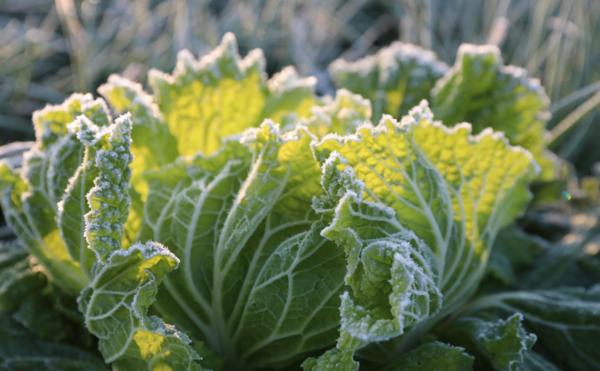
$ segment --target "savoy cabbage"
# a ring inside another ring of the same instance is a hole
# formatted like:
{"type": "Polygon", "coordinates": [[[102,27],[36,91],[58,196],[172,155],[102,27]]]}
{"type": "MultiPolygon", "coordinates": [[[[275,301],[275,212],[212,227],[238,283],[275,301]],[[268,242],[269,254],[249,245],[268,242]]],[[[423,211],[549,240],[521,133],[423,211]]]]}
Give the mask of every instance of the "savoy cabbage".
{"type": "Polygon", "coordinates": [[[107,365],[120,370],[289,370],[448,370],[491,369],[501,370],[598,369],[600,359],[593,340],[600,336],[600,286],[561,288],[489,283],[490,279],[512,275],[514,246],[500,243],[521,232],[515,223],[531,201],[530,183],[557,176],[544,137],[549,105],[542,87],[518,68],[503,65],[497,48],[462,46],[452,69],[436,59],[433,53],[398,43],[358,62],[336,61],[330,71],[340,89],[333,98],[315,95],[315,78],[302,78],[290,67],[267,79],[264,58],[259,50],[240,58],[234,37],[228,33],[216,50],[197,60],[187,51],[181,52],[174,73],[150,72],[151,95],[136,83],[115,75],[98,89],[103,98],[77,93],[60,105],[48,106],[33,116],[37,139],[20,169],[0,164],[0,196],[5,217],[20,241],[0,249],[0,320],[7,323],[0,332],[0,368],[103,369],[96,347],[107,365]],[[49,308],[40,321],[29,314],[43,307],[49,308]]]}

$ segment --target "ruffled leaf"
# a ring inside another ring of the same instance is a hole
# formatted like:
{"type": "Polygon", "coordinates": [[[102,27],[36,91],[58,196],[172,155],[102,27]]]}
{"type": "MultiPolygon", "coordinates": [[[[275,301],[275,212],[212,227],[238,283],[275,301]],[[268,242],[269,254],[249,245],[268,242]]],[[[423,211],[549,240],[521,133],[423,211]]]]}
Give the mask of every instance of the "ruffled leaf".
{"type": "Polygon", "coordinates": [[[366,125],[359,128],[355,135],[347,137],[326,137],[315,147],[319,158],[323,161],[336,151],[344,160],[337,165],[340,170],[351,169],[364,186],[361,196],[367,201],[379,203],[393,210],[397,223],[412,231],[431,248],[437,273],[436,283],[444,295],[448,310],[464,301],[475,289],[485,269],[490,250],[498,231],[521,214],[530,196],[526,186],[535,173],[536,167],[529,153],[519,148],[509,146],[501,135],[487,130],[476,137],[471,136],[470,125],[464,124],[449,130],[436,120],[423,102],[399,123],[388,116],[383,118],[377,127],[366,125]]]}
{"type": "Polygon", "coordinates": [[[100,86],[98,90],[117,114],[130,113],[132,122],[132,141],[131,150],[134,159],[131,165],[133,184],[136,191],[145,196],[146,187],[139,178],[141,174],[148,170],[157,169],[174,161],[178,157],[177,143],[163,119],[154,101],[153,97],[144,91],[141,85],[116,75],[111,75],[106,84],[100,86]]]}
{"type": "Polygon", "coordinates": [[[527,332],[523,326],[523,314],[515,313],[505,320],[501,319],[490,320],[474,317],[467,317],[459,319],[453,324],[451,338],[453,343],[462,344],[478,356],[479,361],[485,360],[485,363],[491,366],[498,371],[516,371],[525,369],[527,357],[537,339],[536,335],[527,332]]]}
{"type": "MultiPolygon", "coordinates": [[[[437,274],[433,253],[430,247],[399,223],[393,210],[382,205],[361,200],[362,184],[357,184],[359,188],[351,187],[337,204],[333,221],[321,234],[344,249],[347,260],[345,283],[351,290],[342,294],[341,313],[341,330],[366,343],[386,340],[404,333],[405,329],[414,325],[435,313],[441,307],[442,296],[436,284],[437,274]]],[[[344,173],[323,179],[324,187],[330,190],[337,186],[331,183],[352,184],[352,180],[338,179],[345,177],[354,177],[349,167],[344,173]]],[[[324,166],[324,173],[328,174],[336,171],[345,160],[332,156],[324,166]]]]}
{"type": "Polygon", "coordinates": [[[93,186],[86,195],[89,210],[85,215],[85,230],[84,234],[90,249],[95,251],[97,263],[103,262],[110,253],[120,249],[124,231],[124,225],[130,208],[129,185],[131,173],[129,167],[132,157],[130,150],[131,140],[131,120],[129,115],[125,115],[118,118],[114,124],[105,128],[100,128],[83,116],[72,124],[72,129],[86,147],[86,156],[89,161],[82,166],[89,166],[94,173],[93,186]]]}
{"type": "Polygon", "coordinates": [[[600,357],[597,351],[596,340],[600,334],[600,286],[595,286],[589,289],[569,288],[550,290],[543,290],[521,291],[501,293],[483,297],[476,301],[469,309],[471,313],[486,311],[505,313],[519,312],[523,314],[525,327],[537,335],[538,339],[536,344],[548,350],[548,356],[549,360],[568,369],[585,370],[594,370],[600,368],[600,357]]]}
{"type": "Polygon", "coordinates": [[[338,87],[344,88],[368,98],[373,106],[373,121],[378,121],[383,114],[389,114],[395,117],[400,117],[405,114],[422,100],[430,98],[430,91],[441,76],[445,73],[448,68],[444,63],[439,61],[434,53],[413,45],[396,42],[377,52],[377,53],[354,62],[348,62],[344,60],[336,60],[329,69],[333,79],[338,87]]]}
{"type": "Polygon", "coordinates": [[[67,126],[79,116],[92,120],[99,128],[108,125],[110,121],[105,104],[100,100],[94,100],[91,95],[74,94],[61,105],[48,106],[34,114],[33,120],[36,131],[36,143],[24,156],[24,167],[18,171],[12,170],[4,164],[1,171],[3,195],[2,205],[8,223],[15,232],[22,243],[41,263],[60,287],[75,296],[88,281],[88,270],[91,265],[89,252],[82,240],[82,221],[76,217],[85,207],[81,201],[83,193],[74,194],[72,199],[65,201],[65,191],[79,187],[76,181],[72,180],[83,157],[83,147],[67,126]],[[65,215],[63,205],[72,201],[78,205],[70,204],[66,207],[74,214],[65,215]]]}
{"type": "MultiPolygon", "coordinates": [[[[468,125],[450,130],[434,120],[428,108],[424,105],[415,108],[399,124],[386,115],[377,128],[370,125],[360,126],[355,135],[346,137],[328,136],[314,146],[318,157],[323,162],[323,186],[333,198],[340,197],[339,203],[328,204],[327,200],[317,201],[315,207],[325,210],[335,204],[333,223],[321,233],[344,249],[347,263],[345,282],[350,289],[343,294],[341,308],[341,336],[350,336],[358,340],[354,349],[338,349],[343,352],[352,352],[368,344],[398,337],[417,325],[426,329],[440,316],[453,310],[469,298],[482,278],[496,233],[521,213],[529,197],[526,186],[536,168],[529,154],[521,149],[510,147],[502,137],[489,131],[472,138],[468,125]]],[[[402,349],[407,345],[398,345],[396,349],[402,349]]]]}
{"type": "Polygon", "coordinates": [[[503,65],[499,49],[494,45],[478,46],[463,44],[458,50],[455,64],[436,85],[432,93],[432,108],[438,118],[448,125],[466,122],[472,123],[473,133],[478,133],[490,127],[494,130],[503,132],[512,145],[520,146],[530,151],[543,170],[542,176],[547,176],[552,173],[552,163],[545,153],[546,145],[546,133],[545,126],[550,117],[549,100],[539,80],[530,78],[525,70],[514,66],[503,65]]]}
{"type": "Polygon", "coordinates": [[[307,127],[318,137],[322,137],[329,133],[333,133],[343,135],[352,133],[361,125],[370,120],[371,114],[371,106],[369,101],[360,96],[343,89],[337,91],[335,99],[325,100],[322,105],[313,107],[312,114],[308,119],[304,120],[307,127]]]}
{"type": "Polygon", "coordinates": [[[185,50],[179,53],[176,68],[171,76],[155,70],[151,71],[149,78],[160,111],[171,132],[177,140],[179,154],[193,155],[199,152],[209,154],[215,152],[221,145],[223,138],[243,132],[246,128],[257,126],[266,118],[279,121],[291,114],[300,117],[308,115],[315,101],[313,92],[316,82],[314,78],[300,79],[292,68],[285,69],[267,82],[266,78],[264,57],[260,50],[253,50],[243,59],[239,56],[235,37],[231,34],[226,34],[219,46],[210,53],[196,61],[189,51],[185,50]]]}
{"type": "Polygon", "coordinates": [[[122,249],[121,244],[130,204],[129,191],[131,152],[131,121],[128,114],[117,119],[115,123],[105,128],[98,127],[84,117],[80,117],[71,127],[86,148],[86,156],[94,156],[88,165],[95,169],[94,185],[87,194],[89,212],[85,214],[85,236],[90,248],[97,255],[92,282],[81,293],[78,300],[80,310],[84,315],[86,328],[99,339],[99,348],[107,363],[114,363],[117,368],[136,370],[142,368],[154,369],[159,368],[201,370],[199,362],[201,358],[191,344],[191,340],[187,336],[157,317],[148,315],[148,310],[154,301],[159,285],[165,274],[177,267],[178,259],[163,246],[156,243],[136,244],[127,249],[122,249]]]}
{"type": "Polygon", "coordinates": [[[107,363],[113,363],[118,369],[137,370],[142,368],[155,369],[165,368],[170,369],[201,370],[200,357],[191,345],[191,340],[183,333],[154,316],[149,316],[147,312],[154,300],[158,286],[164,275],[175,268],[178,263],[177,258],[161,245],[150,242],[143,245],[137,244],[126,250],[117,250],[112,252],[101,267],[97,271],[92,282],[81,294],[79,298],[80,311],[84,314],[86,326],[99,340],[99,348],[107,363]]]}

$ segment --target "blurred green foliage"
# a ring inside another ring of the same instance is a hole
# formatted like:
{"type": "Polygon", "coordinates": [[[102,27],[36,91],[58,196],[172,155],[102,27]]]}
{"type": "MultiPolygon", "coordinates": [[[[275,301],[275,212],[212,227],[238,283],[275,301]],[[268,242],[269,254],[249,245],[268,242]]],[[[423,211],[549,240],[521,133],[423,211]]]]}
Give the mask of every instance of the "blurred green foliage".
{"type": "Polygon", "coordinates": [[[73,91],[92,91],[114,71],[138,81],[145,81],[147,68],[171,69],[179,49],[188,48],[195,54],[201,54],[215,46],[224,32],[231,31],[237,35],[242,51],[260,47],[268,57],[268,71],[275,71],[288,64],[294,64],[302,74],[318,76],[320,92],[332,92],[326,67],[335,58],[355,59],[397,39],[417,44],[435,51],[445,62],[452,63],[457,46],[462,42],[498,44],[508,62],[527,68],[531,75],[540,78],[553,102],[554,151],[573,162],[581,173],[588,173],[594,163],[600,160],[600,147],[594,143],[600,136],[600,63],[600,0],[400,0],[396,1],[374,0],[173,0],[163,1],[141,0],[1,0],[0,8],[0,143],[32,138],[30,113],[48,103],[60,102],[73,91]]]}

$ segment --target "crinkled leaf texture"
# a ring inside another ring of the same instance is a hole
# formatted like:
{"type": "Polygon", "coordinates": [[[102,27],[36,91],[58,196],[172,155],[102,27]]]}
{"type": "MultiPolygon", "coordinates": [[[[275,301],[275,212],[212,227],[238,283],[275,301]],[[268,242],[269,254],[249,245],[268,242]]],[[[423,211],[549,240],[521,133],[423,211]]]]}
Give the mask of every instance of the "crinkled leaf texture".
{"type": "Polygon", "coordinates": [[[438,79],[442,77],[448,68],[443,62],[439,61],[434,53],[413,45],[396,42],[374,54],[353,62],[349,62],[341,59],[333,62],[329,69],[333,79],[337,86],[359,94],[370,100],[373,106],[373,121],[379,120],[383,114],[389,114],[395,117],[400,117],[408,113],[408,110],[416,105],[423,99],[430,100],[430,92],[438,79]]]}
{"type": "Polygon", "coordinates": [[[147,314],[149,308],[154,301],[158,285],[165,274],[176,267],[178,259],[160,244],[149,242],[143,245],[138,243],[124,250],[121,244],[130,204],[129,193],[131,171],[129,167],[132,160],[131,149],[131,120],[129,115],[123,115],[108,126],[101,127],[85,117],[80,117],[71,125],[71,129],[86,148],[86,155],[94,154],[94,159],[87,163],[96,174],[92,187],[86,195],[89,209],[85,216],[85,237],[90,249],[95,253],[96,258],[91,282],[81,293],[78,300],[80,310],[84,316],[86,326],[99,340],[99,348],[107,363],[113,363],[116,368],[132,370],[143,369],[173,369],[202,370],[199,362],[201,358],[190,344],[191,340],[187,336],[158,318],[147,314]]]}
{"type": "Polygon", "coordinates": [[[432,92],[432,108],[438,118],[448,125],[466,122],[472,123],[474,132],[478,133],[489,127],[504,133],[511,144],[521,146],[530,151],[543,170],[542,176],[546,177],[552,174],[552,163],[546,152],[546,124],[550,117],[549,106],[550,102],[539,80],[530,78],[525,70],[519,67],[503,65],[502,58],[498,47],[491,45],[479,46],[464,44],[458,50],[455,64],[436,85],[432,92]]]}
{"type": "Polygon", "coordinates": [[[146,368],[152,370],[167,367],[171,369],[200,370],[200,357],[190,345],[191,341],[185,334],[165,323],[158,317],[147,315],[148,309],[154,300],[158,285],[165,274],[175,268],[178,262],[177,258],[161,245],[150,242],[143,245],[137,243],[126,250],[117,250],[110,255],[106,263],[100,267],[93,280],[87,288],[83,290],[79,298],[80,308],[84,315],[87,328],[99,338],[99,348],[107,363],[112,363],[120,369],[137,370],[146,368]]]}
{"type": "Polygon", "coordinates": [[[245,129],[260,124],[265,117],[279,122],[291,114],[301,118],[307,116],[315,102],[314,89],[316,82],[315,78],[299,78],[293,68],[288,67],[267,81],[266,77],[264,57],[261,50],[253,50],[243,59],[239,56],[235,37],[231,34],[226,34],[218,47],[210,53],[197,61],[187,49],[179,53],[176,67],[172,75],[155,70],[151,71],[149,77],[156,101],[166,123],[177,140],[177,148],[181,155],[193,155],[199,152],[210,154],[219,149],[223,138],[240,133],[245,129]]]}
{"type": "MultiPolygon", "coordinates": [[[[319,138],[331,133],[334,133],[342,135],[354,132],[355,129],[366,122],[370,122],[371,112],[371,105],[369,101],[361,96],[354,94],[347,90],[342,89],[337,91],[335,98],[325,97],[320,105],[312,107],[311,114],[309,117],[299,120],[305,125],[319,138]]],[[[297,121],[292,123],[297,126],[297,121]]]]}
{"type": "Polygon", "coordinates": [[[90,180],[78,168],[84,157],[83,147],[74,135],[66,127],[79,116],[94,120],[98,126],[106,126],[109,122],[106,105],[99,99],[94,100],[91,95],[74,94],[61,105],[49,106],[35,113],[33,119],[36,132],[36,142],[31,150],[25,154],[24,165],[20,170],[10,169],[6,163],[0,163],[0,180],[1,200],[6,219],[17,235],[22,243],[39,261],[46,269],[55,282],[68,293],[75,295],[87,284],[94,255],[88,250],[83,237],[83,214],[88,206],[84,203],[86,182],[90,180]]]}
{"type": "MultiPolygon", "coordinates": [[[[487,130],[476,137],[471,136],[469,125],[465,124],[449,129],[434,120],[426,104],[422,103],[399,123],[385,115],[378,126],[366,125],[359,128],[354,136],[327,136],[315,146],[317,157],[324,162],[324,188],[340,198],[332,224],[323,231],[323,235],[345,249],[347,264],[345,280],[348,290],[342,295],[341,316],[341,337],[336,349],[326,354],[352,352],[372,342],[379,342],[404,334],[412,327],[418,332],[427,330],[436,319],[464,304],[477,287],[483,275],[494,239],[499,230],[514,220],[523,210],[530,196],[526,186],[536,172],[536,166],[529,153],[517,147],[511,147],[501,135],[487,130]],[[356,341],[344,341],[348,335],[356,341]]],[[[321,201],[316,207],[325,208],[333,206],[321,201]]],[[[404,350],[405,346],[400,343],[392,353],[404,350]]]]}
{"type": "Polygon", "coordinates": [[[512,145],[521,146],[530,151],[543,170],[541,174],[542,179],[550,179],[555,173],[555,156],[546,150],[546,124],[550,117],[549,100],[539,81],[529,77],[526,71],[519,67],[503,65],[502,58],[498,47],[491,45],[479,46],[464,44],[459,47],[455,64],[450,69],[431,52],[412,45],[396,42],[372,55],[354,62],[337,60],[330,67],[330,71],[337,86],[344,88],[368,98],[372,102],[374,121],[386,113],[398,118],[423,99],[429,100],[434,114],[446,125],[451,126],[465,122],[471,123],[475,135],[487,128],[503,132],[512,145]]]}

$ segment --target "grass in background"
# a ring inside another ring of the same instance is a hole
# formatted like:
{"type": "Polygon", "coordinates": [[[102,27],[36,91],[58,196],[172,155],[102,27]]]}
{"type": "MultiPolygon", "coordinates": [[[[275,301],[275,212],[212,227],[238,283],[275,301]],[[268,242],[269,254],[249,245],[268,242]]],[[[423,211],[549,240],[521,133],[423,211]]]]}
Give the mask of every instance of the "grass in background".
{"type": "Polygon", "coordinates": [[[172,68],[177,51],[186,47],[198,55],[211,49],[225,31],[234,31],[243,51],[258,47],[264,49],[269,61],[268,70],[273,72],[288,64],[295,64],[302,74],[318,76],[320,92],[331,92],[332,88],[327,75],[327,65],[335,58],[355,59],[396,39],[418,44],[433,50],[443,59],[452,64],[457,46],[462,42],[493,43],[501,46],[507,62],[526,67],[532,75],[541,79],[553,102],[553,147],[560,155],[574,162],[581,173],[588,173],[595,162],[600,160],[600,148],[595,143],[600,136],[600,64],[600,0],[453,0],[401,0],[397,1],[335,0],[282,1],[278,0],[215,1],[201,0],[137,1],[4,0],[0,5],[0,143],[32,138],[30,113],[48,102],[59,102],[74,91],[93,91],[110,73],[117,72],[136,80],[144,82],[148,66],[167,70],[172,68]]]}

